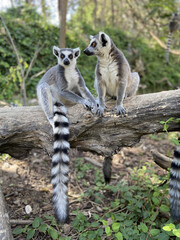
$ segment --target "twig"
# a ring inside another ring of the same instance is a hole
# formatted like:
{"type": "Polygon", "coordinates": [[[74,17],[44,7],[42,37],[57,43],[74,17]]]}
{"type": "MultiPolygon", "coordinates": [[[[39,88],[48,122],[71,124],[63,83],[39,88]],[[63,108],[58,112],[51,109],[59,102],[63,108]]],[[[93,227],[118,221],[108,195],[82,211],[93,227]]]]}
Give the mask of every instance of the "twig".
{"type": "Polygon", "coordinates": [[[17,219],[10,219],[10,223],[13,225],[28,225],[32,224],[33,220],[29,220],[17,219]]]}
{"type": "Polygon", "coordinates": [[[172,159],[162,154],[155,150],[151,150],[152,155],[155,163],[158,165],[162,168],[166,170],[169,168],[170,168],[170,167],[172,160],[172,159]]]}
{"type": "Polygon", "coordinates": [[[47,71],[47,69],[49,69],[50,66],[47,67],[47,68],[37,73],[30,77],[29,80],[31,80],[41,75],[47,71]]]}
{"type": "Polygon", "coordinates": [[[95,161],[95,160],[92,159],[88,157],[84,157],[84,160],[98,167],[102,168],[103,166],[104,165],[100,163],[95,161]]]}
{"type": "Polygon", "coordinates": [[[10,40],[12,46],[17,58],[18,65],[20,66],[21,72],[22,77],[24,77],[24,72],[21,62],[20,58],[21,59],[15,44],[10,32],[6,24],[5,23],[5,22],[1,15],[0,16],[0,20],[1,20],[3,25],[6,30],[8,36],[10,40]]]}
{"type": "Polygon", "coordinates": [[[23,80],[26,81],[27,77],[28,77],[29,73],[30,72],[35,61],[38,55],[42,49],[45,45],[46,44],[42,44],[42,46],[40,48],[36,49],[36,50],[32,59],[29,66],[27,71],[23,80]]]}

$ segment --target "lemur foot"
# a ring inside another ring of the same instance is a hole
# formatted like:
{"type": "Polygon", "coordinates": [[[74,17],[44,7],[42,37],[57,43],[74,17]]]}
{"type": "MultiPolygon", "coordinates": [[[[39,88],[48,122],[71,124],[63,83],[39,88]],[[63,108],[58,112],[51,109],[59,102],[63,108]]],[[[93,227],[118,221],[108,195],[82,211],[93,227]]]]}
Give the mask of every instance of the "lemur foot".
{"type": "Polygon", "coordinates": [[[116,113],[116,115],[126,116],[126,111],[122,105],[119,105],[115,107],[116,113]]]}
{"type": "Polygon", "coordinates": [[[97,115],[101,117],[103,117],[104,109],[103,107],[99,106],[97,109],[97,115]]]}

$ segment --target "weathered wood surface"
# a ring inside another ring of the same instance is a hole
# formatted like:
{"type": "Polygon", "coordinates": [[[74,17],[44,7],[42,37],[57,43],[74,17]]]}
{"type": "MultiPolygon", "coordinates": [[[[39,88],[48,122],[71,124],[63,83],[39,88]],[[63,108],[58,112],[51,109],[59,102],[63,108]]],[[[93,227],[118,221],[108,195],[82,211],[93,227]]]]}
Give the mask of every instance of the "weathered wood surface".
{"type": "Polygon", "coordinates": [[[1,189],[1,185],[0,187],[0,239],[3,240],[13,240],[13,238],[10,225],[8,213],[7,211],[5,202],[3,194],[1,189]]]}
{"type": "MultiPolygon", "coordinates": [[[[114,153],[124,146],[132,146],[140,140],[141,136],[152,133],[163,131],[163,127],[160,121],[165,121],[171,117],[177,118],[180,117],[180,89],[178,90],[166,91],[157,93],[140,95],[129,98],[124,101],[124,105],[128,113],[128,116],[122,118],[115,115],[115,112],[110,111],[105,113],[105,116],[102,118],[95,116],[85,109],[84,109],[82,105],[77,105],[68,109],[68,115],[70,122],[70,129],[71,135],[70,140],[71,148],[76,148],[80,150],[89,151],[106,156],[108,156],[114,153]]],[[[40,107],[38,106],[31,107],[0,108],[0,153],[7,153],[14,157],[21,158],[27,156],[29,150],[43,148],[50,154],[52,154],[52,144],[53,140],[52,129],[40,107]]],[[[169,131],[176,131],[180,129],[180,123],[171,122],[169,127],[169,131]]],[[[115,106],[115,102],[109,104],[111,110],[115,106]]]]}

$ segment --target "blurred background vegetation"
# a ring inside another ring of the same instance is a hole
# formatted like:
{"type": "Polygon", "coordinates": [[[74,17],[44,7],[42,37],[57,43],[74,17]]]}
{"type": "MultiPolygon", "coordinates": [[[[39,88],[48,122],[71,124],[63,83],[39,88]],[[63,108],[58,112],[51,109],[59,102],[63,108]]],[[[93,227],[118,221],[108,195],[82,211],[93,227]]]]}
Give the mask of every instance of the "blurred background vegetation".
{"type": "MultiPolygon", "coordinates": [[[[68,1],[63,1],[67,3],[66,31],[65,33],[66,47],[75,48],[79,46],[82,52],[78,62],[78,66],[88,86],[93,93],[94,72],[96,61],[96,57],[87,57],[83,52],[89,41],[89,35],[97,34],[101,30],[107,33],[112,38],[114,42],[124,53],[131,65],[132,71],[138,71],[141,78],[140,93],[145,93],[172,89],[176,89],[180,84],[180,55],[170,54],[170,61],[169,65],[165,65],[165,50],[161,45],[166,44],[168,35],[168,24],[173,13],[177,11],[177,7],[173,0],[143,0],[141,1],[133,0],[70,0],[68,1]]],[[[57,63],[56,59],[52,53],[52,45],[59,46],[60,40],[60,27],[62,23],[62,0],[57,0],[57,7],[52,10],[50,7],[55,1],[41,0],[11,0],[9,7],[0,13],[2,17],[0,24],[0,101],[11,102],[23,105],[24,87],[28,99],[36,98],[36,85],[46,70],[57,63]],[[3,20],[6,25],[10,33],[16,47],[17,52],[14,51],[10,38],[8,35],[3,20]],[[57,11],[60,20],[56,22],[52,20],[52,11],[57,11]],[[17,53],[19,56],[19,64],[17,60],[17,53]]],[[[171,49],[178,50],[180,45],[179,32],[173,33],[173,39],[171,49]]],[[[24,103],[28,104],[27,100],[24,103]]]]}

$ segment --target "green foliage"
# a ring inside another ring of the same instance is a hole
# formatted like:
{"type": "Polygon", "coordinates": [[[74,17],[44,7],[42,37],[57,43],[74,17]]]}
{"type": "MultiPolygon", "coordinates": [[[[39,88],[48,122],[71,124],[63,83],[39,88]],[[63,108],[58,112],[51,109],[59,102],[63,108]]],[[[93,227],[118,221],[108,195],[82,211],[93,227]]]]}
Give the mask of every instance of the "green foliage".
{"type": "Polygon", "coordinates": [[[101,207],[103,211],[95,213],[93,213],[89,216],[78,210],[75,211],[75,217],[72,222],[72,226],[73,237],[64,235],[62,228],[58,225],[54,217],[46,215],[41,218],[35,218],[32,224],[23,228],[18,227],[14,229],[13,234],[22,236],[26,236],[26,239],[33,239],[33,236],[51,237],[51,239],[78,239],[82,240],[93,239],[102,240],[100,239],[135,240],[149,240],[178,239],[180,232],[180,226],[165,218],[161,213],[169,213],[168,184],[161,185],[162,181],[167,180],[167,176],[159,177],[152,166],[148,162],[140,169],[135,168],[131,176],[131,185],[128,185],[121,181],[117,181],[116,185],[105,185],[103,179],[102,173],[95,167],[89,164],[85,164],[82,158],[76,160],[75,174],[78,178],[76,180],[82,183],[83,178],[85,178],[87,182],[90,174],[95,179],[94,185],[87,189],[86,193],[79,198],[79,203],[84,202],[88,199],[96,205],[101,207]],[[111,196],[110,201],[105,199],[107,196],[111,196]],[[82,168],[83,175],[78,175],[82,168]]]}
{"type": "MultiPolygon", "coordinates": [[[[67,24],[66,46],[71,48],[80,47],[82,51],[86,48],[89,42],[89,35],[97,34],[100,29],[108,33],[115,43],[124,53],[130,63],[132,69],[136,71],[136,62],[140,60],[145,68],[139,72],[141,79],[141,84],[146,85],[146,89],[139,91],[144,92],[149,92],[158,91],[170,88],[166,81],[157,82],[167,78],[173,88],[177,86],[180,76],[177,56],[170,55],[170,65],[166,66],[164,62],[164,50],[151,39],[147,37],[136,37],[128,31],[124,31],[109,24],[102,28],[98,27],[94,28],[92,23],[93,19],[94,4],[92,1],[88,7],[84,9],[83,17],[81,19],[81,9],[77,8],[78,9],[67,24]]],[[[52,45],[58,45],[59,37],[59,28],[48,23],[42,16],[37,13],[36,9],[31,6],[25,5],[19,7],[10,9],[2,15],[11,33],[22,59],[23,64],[28,67],[37,49],[45,43],[44,47],[39,54],[34,64],[26,81],[27,93],[28,97],[31,98],[36,96],[35,88],[37,83],[43,75],[34,78],[34,75],[56,64],[56,59],[52,53],[52,45]]],[[[0,64],[0,87],[2,90],[0,94],[0,100],[13,101],[20,100],[21,88],[22,79],[17,64],[16,56],[10,45],[5,29],[3,27],[0,36],[0,54],[2,57],[0,64]]],[[[90,90],[95,94],[93,86],[94,80],[94,71],[97,59],[94,57],[88,57],[82,53],[78,60],[78,66],[90,90]]],[[[174,5],[169,2],[166,10],[164,0],[161,0],[162,5],[154,1],[150,1],[146,7],[152,10],[152,13],[159,11],[164,14],[164,18],[168,19],[174,9],[174,5]]],[[[106,20],[111,19],[108,15],[106,20]]]]}
{"type": "MultiPolygon", "coordinates": [[[[175,123],[179,123],[180,122],[180,118],[176,118],[176,119],[173,117],[170,118],[165,121],[160,121],[160,122],[163,126],[163,131],[165,131],[168,135],[168,132],[169,124],[173,122],[175,123]]],[[[174,143],[172,144],[174,144],[178,146],[180,146],[180,143],[177,138],[172,137],[172,138],[169,139],[174,143]]]]}

